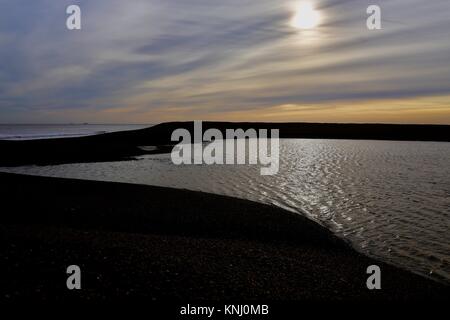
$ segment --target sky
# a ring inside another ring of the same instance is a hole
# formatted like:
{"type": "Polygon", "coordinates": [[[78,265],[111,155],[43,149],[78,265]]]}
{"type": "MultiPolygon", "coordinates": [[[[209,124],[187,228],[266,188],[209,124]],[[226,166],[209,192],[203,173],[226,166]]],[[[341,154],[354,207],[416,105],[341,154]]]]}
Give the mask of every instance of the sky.
{"type": "Polygon", "coordinates": [[[415,123],[450,124],[450,1],[446,0],[130,0],[104,0],[86,1],[64,0],[0,0],[0,123],[151,123],[184,120],[344,122],[415,123]],[[309,2],[320,17],[318,25],[310,29],[301,29],[293,22],[303,2],[309,2]],[[73,4],[81,6],[82,30],[66,29],[66,7],[73,4]],[[368,30],[366,9],[373,3],[382,8],[382,30],[368,30]]]}

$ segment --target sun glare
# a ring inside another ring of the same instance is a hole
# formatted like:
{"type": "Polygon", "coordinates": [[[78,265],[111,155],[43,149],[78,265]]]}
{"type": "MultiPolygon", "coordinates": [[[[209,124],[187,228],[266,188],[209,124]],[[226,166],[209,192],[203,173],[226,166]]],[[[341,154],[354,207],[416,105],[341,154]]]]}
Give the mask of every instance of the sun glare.
{"type": "Polygon", "coordinates": [[[312,29],[316,27],[320,24],[321,18],[320,12],[314,8],[314,6],[309,2],[301,2],[297,7],[293,18],[291,23],[293,27],[300,29],[312,29]]]}

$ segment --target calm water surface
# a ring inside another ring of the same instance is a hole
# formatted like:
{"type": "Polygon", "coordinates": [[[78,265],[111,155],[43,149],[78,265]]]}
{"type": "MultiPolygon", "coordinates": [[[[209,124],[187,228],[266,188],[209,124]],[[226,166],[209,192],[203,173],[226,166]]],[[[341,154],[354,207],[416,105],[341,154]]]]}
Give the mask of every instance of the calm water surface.
{"type": "Polygon", "coordinates": [[[51,176],[126,182],[182,188],[232,196],[276,205],[307,216],[332,230],[338,235],[349,240],[357,250],[416,272],[450,283],[450,143],[290,139],[280,141],[280,172],[275,176],[260,176],[260,166],[201,165],[193,166],[176,166],[172,164],[169,155],[146,156],[136,161],[62,165],[41,167],[30,166],[1,170],[6,171],[51,176]]]}
{"type": "Polygon", "coordinates": [[[104,133],[139,129],[152,126],[153,125],[139,125],[131,124],[127,125],[119,124],[0,124],[0,140],[26,140],[43,139],[58,138],[77,137],[93,135],[104,133]]]}

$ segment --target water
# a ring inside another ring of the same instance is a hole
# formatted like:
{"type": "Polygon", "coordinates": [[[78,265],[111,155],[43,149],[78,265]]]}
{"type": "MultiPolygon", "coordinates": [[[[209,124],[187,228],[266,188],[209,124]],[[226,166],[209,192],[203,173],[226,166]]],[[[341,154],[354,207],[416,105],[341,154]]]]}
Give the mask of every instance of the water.
{"type": "Polygon", "coordinates": [[[152,125],[124,125],[76,124],[0,124],[0,140],[23,140],[42,139],[55,138],[76,137],[92,135],[103,133],[138,129],[151,126],[152,125]]]}
{"type": "Polygon", "coordinates": [[[280,172],[275,176],[260,176],[260,166],[201,165],[193,166],[176,166],[172,164],[169,155],[158,155],[146,156],[136,161],[62,165],[41,167],[31,166],[1,170],[6,171],[51,176],[126,182],[182,188],[232,196],[276,205],[307,216],[334,231],[338,236],[348,239],[356,249],[369,255],[450,284],[450,143],[332,140],[287,139],[280,142],[280,172]]]}

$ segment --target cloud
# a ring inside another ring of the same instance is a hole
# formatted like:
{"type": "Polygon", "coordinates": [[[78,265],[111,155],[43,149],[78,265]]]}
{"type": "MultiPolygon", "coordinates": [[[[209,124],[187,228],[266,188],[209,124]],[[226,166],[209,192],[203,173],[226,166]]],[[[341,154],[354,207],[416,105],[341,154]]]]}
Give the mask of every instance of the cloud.
{"type": "MultiPolygon", "coordinates": [[[[387,101],[425,97],[447,96],[450,92],[450,21],[447,16],[450,6],[447,0],[422,1],[418,0],[378,1],[383,13],[383,31],[368,31],[365,26],[367,6],[373,3],[365,0],[312,0],[323,16],[324,23],[316,29],[307,32],[293,29],[290,24],[296,0],[232,0],[226,1],[204,0],[100,0],[96,1],[0,0],[0,122],[73,121],[122,122],[151,122],[191,118],[223,117],[269,110],[275,119],[275,112],[287,112],[278,106],[311,104],[319,110],[328,110],[330,105],[354,104],[355,113],[358,101],[387,101]],[[79,4],[82,10],[82,31],[68,31],[65,27],[65,8],[71,4],[79,4]]],[[[439,100],[443,107],[450,108],[450,101],[439,100]]],[[[301,113],[296,113],[300,121],[301,113]]]]}

